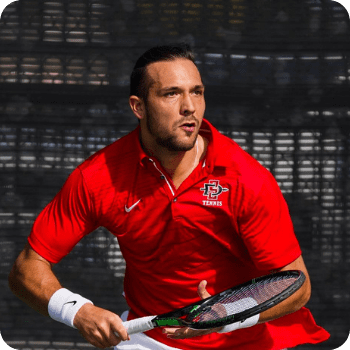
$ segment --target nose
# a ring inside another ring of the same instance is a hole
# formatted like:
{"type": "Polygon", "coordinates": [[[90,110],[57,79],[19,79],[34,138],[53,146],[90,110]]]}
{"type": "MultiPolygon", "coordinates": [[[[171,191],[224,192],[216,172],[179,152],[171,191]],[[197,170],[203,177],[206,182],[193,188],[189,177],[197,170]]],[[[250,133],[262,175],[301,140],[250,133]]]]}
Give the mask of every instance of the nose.
{"type": "Polygon", "coordinates": [[[181,106],[181,114],[185,116],[192,115],[195,111],[195,106],[193,102],[190,94],[184,94],[181,106]]]}

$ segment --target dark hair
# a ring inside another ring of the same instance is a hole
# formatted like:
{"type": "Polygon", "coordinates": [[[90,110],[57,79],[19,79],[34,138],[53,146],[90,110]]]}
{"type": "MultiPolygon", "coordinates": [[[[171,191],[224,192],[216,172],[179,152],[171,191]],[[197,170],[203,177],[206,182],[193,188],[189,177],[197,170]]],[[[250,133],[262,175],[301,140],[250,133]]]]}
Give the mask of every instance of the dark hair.
{"type": "Polygon", "coordinates": [[[152,63],[160,61],[169,61],[174,60],[178,58],[183,58],[188,59],[194,62],[194,54],[189,45],[184,43],[169,45],[158,46],[154,47],[146,51],[137,61],[131,74],[130,81],[130,96],[135,95],[142,98],[145,102],[147,97],[149,88],[153,82],[147,77],[147,66],[152,63]]]}

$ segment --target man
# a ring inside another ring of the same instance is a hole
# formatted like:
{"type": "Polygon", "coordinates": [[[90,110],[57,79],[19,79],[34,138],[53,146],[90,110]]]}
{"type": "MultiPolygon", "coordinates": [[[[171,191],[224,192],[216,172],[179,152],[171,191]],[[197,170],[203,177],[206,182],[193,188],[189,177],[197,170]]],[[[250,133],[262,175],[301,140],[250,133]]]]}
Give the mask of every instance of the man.
{"type": "Polygon", "coordinates": [[[130,107],[140,123],[137,129],[89,158],[72,173],[61,190],[36,219],[26,247],[16,260],[9,278],[11,288],[16,295],[41,313],[74,327],[94,346],[104,348],[117,345],[117,349],[281,349],[307,342],[315,343],[328,339],[328,333],[315,324],[309,311],[304,307],[310,296],[310,281],[292,225],[287,206],[272,175],[231,140],[223,136],[203,118],[205,109],[204,86],[192,53],[187,45],[153,47],[138,59],[131,77],[130,107]],[[127,265],[124,283],[125,296],[129,306],[128,319],[168,312],[258,276],[274,271],[296,269],[302,270],[307,278],[302,288],[285,302],[248,321],[247,327],[230,332],[231,329],[197,330],[186,328],[173,328],[157,329],[129,337],[119,316],[109,311],[93,306],[92,302],[63,288],[50,268],[72,250],[80,239],[100,226],[104,226],[117,237],[127,265]]]}

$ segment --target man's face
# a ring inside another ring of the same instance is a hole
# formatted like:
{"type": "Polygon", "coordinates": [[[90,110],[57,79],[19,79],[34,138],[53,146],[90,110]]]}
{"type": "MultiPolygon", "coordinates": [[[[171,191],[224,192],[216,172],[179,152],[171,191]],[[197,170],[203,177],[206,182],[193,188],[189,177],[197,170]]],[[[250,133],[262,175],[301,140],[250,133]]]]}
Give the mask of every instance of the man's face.
{"type": "Polygon", "coordinates": [[[141,120],[141,127],[147,128],[146,133],[151,141],[171,151],[188,151],[194,146],[204,114],[205,109],[204,88],[199,71],[193,62],[187,59],[181,59],[170,61],[163,61],[150,64],[147,68],[148,78],[152,81],[145,104],[146,113],[143,123],[141,120]]]}

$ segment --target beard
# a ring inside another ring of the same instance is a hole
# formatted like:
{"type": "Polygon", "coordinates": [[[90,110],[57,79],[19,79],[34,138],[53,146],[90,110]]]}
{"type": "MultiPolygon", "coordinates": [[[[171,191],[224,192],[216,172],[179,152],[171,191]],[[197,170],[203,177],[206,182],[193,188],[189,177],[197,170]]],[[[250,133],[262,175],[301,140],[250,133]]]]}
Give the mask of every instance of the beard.
{"type": "MultiPolygon", "coordinates": [[[[185,152],[191,150],[194,146],[197,140],[198,132],[191,132],[185,131],[187,138],[186,140],[180,140],[176,137],[175,132],[178,124],[180,125],[187,120],[187,119],[173,126],[174,134],[166,130],[154,119],[152,115],[146,107],[146,124],[148,131],[153,137],[156,143],[160,146],[172,152],[185,152]]],[[[195,120],[197,125],[198,121],[195,120]]]]}

